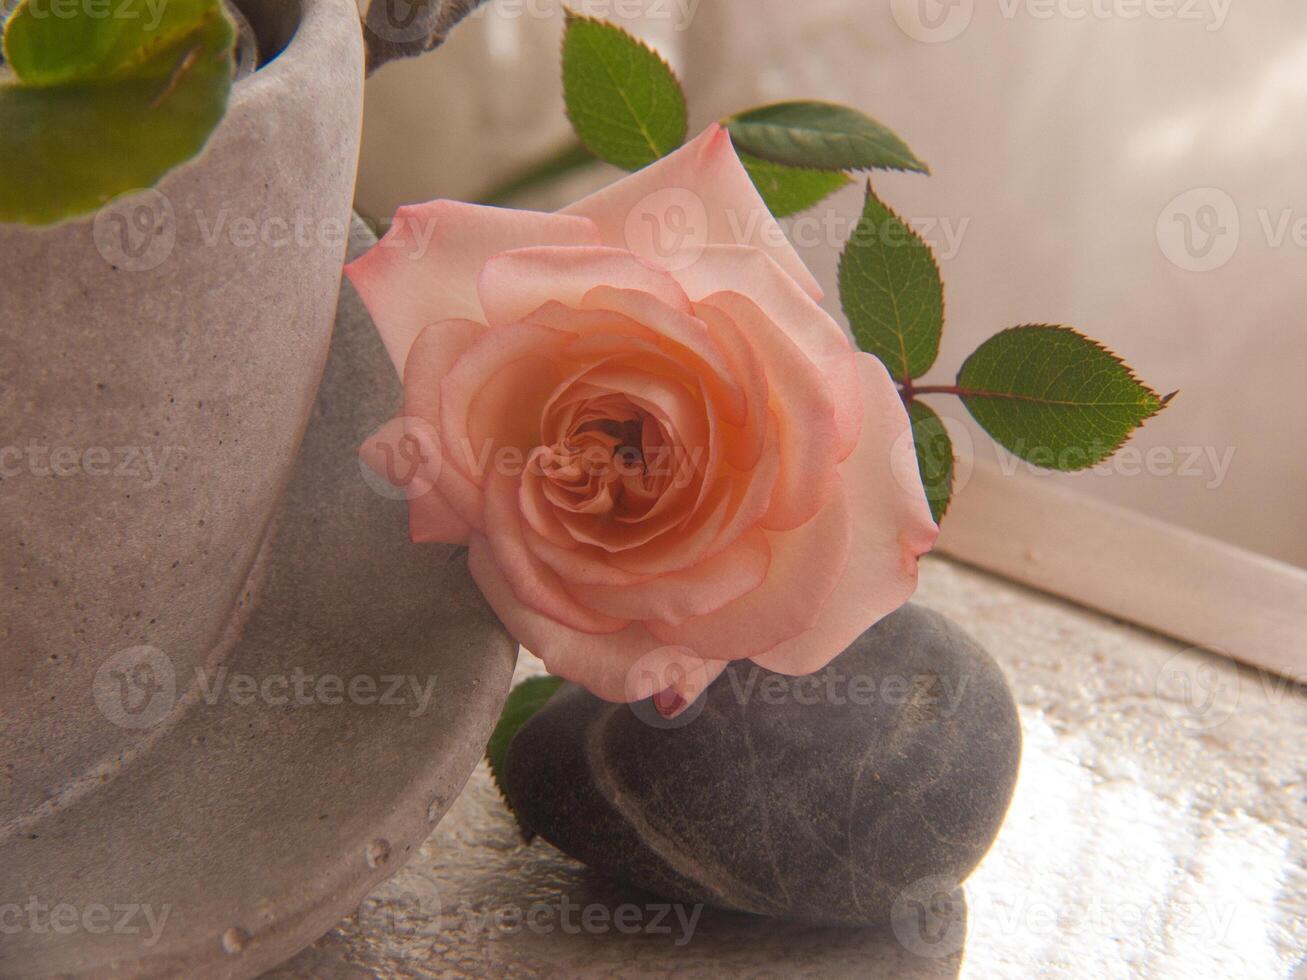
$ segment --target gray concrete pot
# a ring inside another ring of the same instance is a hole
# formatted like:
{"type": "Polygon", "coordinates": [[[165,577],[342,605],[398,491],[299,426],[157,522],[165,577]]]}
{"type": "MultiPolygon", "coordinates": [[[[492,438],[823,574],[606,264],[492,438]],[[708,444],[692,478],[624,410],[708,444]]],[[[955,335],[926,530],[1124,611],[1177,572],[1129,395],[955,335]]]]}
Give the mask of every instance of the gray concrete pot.
{"type": "Polygon", "coordinates": [[[105,726],[91,681],[107,656],[143,644],[159,648],[183,671],[217,656],[269,519],[284,488],[320,378],[329,339],[357,156],[362,74],[356,13],[350,0],[307,0],[299,30],[284,16],[294,6],[269,0],[247,6],[257,23],[263,9],[267,50],[291,44],[265,68],[236,84],[230,109],[201,158],[167,176],[155,190],[124,199],[94,216],[44,230],[0,224],[0,476],[0,515],[7,541],[0,564],[3,580],[0,772],[6,773],[0,829],[55,810],[95,785],[101,771],[143,747],[140,729],[105,726]],[[270,243],[273,217],[336,233],[307,236],[310,245],[270,243]]]}
{"type": "Polygon", "coordinates": [[[330,370],[320,393],[345,249],[358,142],[363,70],[358,15],[353,0],[240,0],[261,38],[265,67],[236,84],[229,111],[203,155],[146,192],[50,230],[0,225],[0,849],[0,977],[61,973],[121,976],[253,976],[317,937],[400,863],[452,800],[478,759],[509,682],[514,649],[456,561],[407,543],[405,503],[381,499],[360,475],[353,448],[398,401],[393,376],[359,305],[344,305],[330,370]],[[396,694],[385,700],[393,676],[411,684],[396,694]]]}

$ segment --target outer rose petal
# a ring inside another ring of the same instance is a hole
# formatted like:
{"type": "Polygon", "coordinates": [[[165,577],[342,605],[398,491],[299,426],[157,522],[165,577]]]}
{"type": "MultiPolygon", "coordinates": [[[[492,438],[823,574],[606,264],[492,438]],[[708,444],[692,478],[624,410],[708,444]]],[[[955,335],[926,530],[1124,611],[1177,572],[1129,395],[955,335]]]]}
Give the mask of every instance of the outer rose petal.
{"type": "MultiPolygon", "coordinates": [[[[409,484],[411,495],[409,499],[410,537],[414,542],[466,544],[470,530],[469,525],[459,517],[432,482],[431,471],[424,468],[413,475],[409,484]]],[[[386,423],[359,446],[359,455],[372,470],[391,483],[395,482],[392,474],[397,460],[408,462],[400,442],[405,434],[404,417],[396,417],[386,423]]],[[[439,443],[431,438],[432,446],[422,445],[425,454],[436,454],[434,469],[439,472],[439,443]]]]}
{"type": "Polygon", "coordinates": [[[587,606],[608,615],[634,620],[659,620],[676,625],[691,617],[711,613],[737,598],[759,587],[765,580],[771,560],[770,548],[763,532],[755,528],[747,532],[728,548],[704,562],[682,572],[673,572],[644,581],[622,586],[565,585],[569,592],[587,606]]]}
{"type": "Polygon", "coordinates": [[[751,245],[766,251],[809,296],[819,300],[823,295],[820,286],[791,246],[739,160],[726,130],[714,123],[695,139],[645,168],[563,209],[559,214],[578,215],[594,220],[605,244],[631,250],[655,265],[666,268],[666,260],[653,245],[648,229],[679,229],[686,221],[665,221],[661,215],[673,208],[692,211],[688,216],[693,234],[695,221],[707,218],[706,239],[707,244],[751,245]]]}
{"type": "Polygon", "coordinates": [[[904,436],[909,424],[902,402],[883,365],[869,354],[858,354],[857,360],[864,389],[865,416],[861,439],[853,454],[839,467],[854,511],[853,543],[846,571],[813,628],[752,659],[762,666],[781,673],[801,675],[819,670],[851,644],[863,631],[907,601],[917,586],[917,557],[931,549],[938,534],[919,479],[912,438],[904,436]]]}
{"type": "Polygon", "coordinates": [[[835,403],[827,379],[786,334],[770,323],[756,305],[735,293],[721,293],[712,298],[723,305],[698,304],[695,312],[725,332],[733,328],[744,335],[761,361],[771,387],[771,408],[777,419],[781,445],[781,470],[768,512],[761,523],[769,529],[790,530],[811,520],[830,498],[838,482],[836,466],[842,456],[835,403]]]}
{"type": "Polygon", "coordinates": [[[608,286],[648,293],[669,306],[688,314],[690,310],[684,291],[672,277],[643,263],[630,252],[614,248],[541,248],[514,248],[488,259],[482,267],[476,284],[488,325],[495,327],[516,323],[550,302],[558,302],[571,307],[580,307],[586,294],[596,286],[608,286]]]}
{"type": "Polygon", "coordinates": [[[344,269],[367,307],[398,373],[402,376],[409,349],[422,329],[433,322],[455,318],[486,321],[476,290],[477,275],[488,257],[504,250],[534,245],[591,245],[599,243],[599,233],[592,222],[573,216],[481,206],[445,200],[398,208],[390,230],[372,249],[344,269]]]}
{"type": "Polygon", "coordinates": [[[829,502],[811,521],[792,531],[766,533],[772,556],[771,569],[762,585],[716,611],[673,626],[657,622],[646,623],[650,631],[665,642],[717,653],[728,659],[752,658],[807,630],[818,622],[830,597],[842,577],[849,553],[852,522],[849,503],[839,488],[829,502]]]}
{"type": "Polygon", "coordinates": [[[797,345],[824,375],[833,395],[841,444],[840,458],[847,456],[857,441],[862,414],[860,404],[860,384],[853,357],[854,349],[848,337],[836,322],[808,296],[794,286],[769,257],[756,249],[730,246],[709,246],[694,264],[677,271],[676,277],[694,303],[707,302],[732,312],[731,293],[739,294],[760,310],[797,345]]]}
{"type": "MultiPolygon", "coordinates": [[[[441,384],[458,360],[486,334],[486,327],[471,320],[454,319],[433,324],[423,329],[413,343],[404,370],[404,415],[412,419],[420,419],[432,427],[440,441],[441,466],[436,488],[462,524],[472,527],[481,526],[481,491],[458,466],[445,464],[450,450],[441,432],[440,407],[441,384]]],[[[429,526],[427,515],[420,514],[417,507],[410,503],[410,531],[415,540],[436,540],[422,535],[439,534],[440,525],[429,526]]],[[[466,533],[457,542],[465,543],[466,533]]]]}
{"type": "Polygon", "coordinates": [[[484,537],[474,531],[469,548],[469,568],[477,585],[512,636],[543,661],[550,672],[583,685],[601,699],[622,703],[651,695],[650,679],[683,677],[683,699],[690,703],[727,665],[721,660],[694,657],[694,651],[668,647],[651,636],[641,623],[634,623],[619,632],[599,635],[572,630],[520,602],[498,567],[484,537]],[[673,662],[682,666],[680,672],[666,669],[673,662]]]}

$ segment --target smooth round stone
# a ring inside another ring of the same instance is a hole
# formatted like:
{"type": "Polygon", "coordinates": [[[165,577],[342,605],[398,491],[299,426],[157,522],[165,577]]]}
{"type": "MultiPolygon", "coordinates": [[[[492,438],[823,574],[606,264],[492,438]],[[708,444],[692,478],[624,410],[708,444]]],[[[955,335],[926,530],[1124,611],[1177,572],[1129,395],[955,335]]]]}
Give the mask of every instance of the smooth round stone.
{"type": "Polygon", "coordinates": [[[505,764],[505,792],[524,826],[596,870],[679,901],[825,924],[864,925],[885,923],[918,893],[946,893],[966,877],[990,848],[1010,801],[1020,757],[1021,734],[1015,707],[999,666],[958,627],[935,612],[909,604],[872,627],[823,671],[794,679],[742,661],[727,669],[701,700],[674,719],[662,719],[649,701],[611,705],[568,683],[516,734],[505,764]]]}

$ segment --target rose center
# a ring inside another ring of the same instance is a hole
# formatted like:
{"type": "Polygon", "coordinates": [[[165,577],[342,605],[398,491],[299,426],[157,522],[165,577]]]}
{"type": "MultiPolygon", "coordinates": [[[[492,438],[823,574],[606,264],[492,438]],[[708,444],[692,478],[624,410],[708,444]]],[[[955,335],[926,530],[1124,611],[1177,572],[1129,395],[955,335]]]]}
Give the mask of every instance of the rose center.
{"type": "Polygon", "coordinates": [[[644,410],[628,403],[616,406],[606,399],[607,404],[589,406],[576,414],[564,435],[545,451],[540,460],[545,493],[555,505],[571,512],[632,518],[644,512],[660,493],[658,476],[649,465],[658,447],[664,440],[661,426],[644,410]]]}

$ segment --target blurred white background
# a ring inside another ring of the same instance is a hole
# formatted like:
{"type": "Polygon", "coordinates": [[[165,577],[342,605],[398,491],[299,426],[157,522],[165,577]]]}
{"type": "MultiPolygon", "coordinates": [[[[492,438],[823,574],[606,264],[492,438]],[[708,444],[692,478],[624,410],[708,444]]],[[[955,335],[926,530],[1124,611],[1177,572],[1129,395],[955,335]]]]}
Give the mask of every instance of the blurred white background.
{"type": "MultiPolygon", "coordinates": [[[[1299,0],[690,0],[575,0],[572,8],[619,22],[658,47],[678,71],[688,91],[693,128],[762,102],[805,97],[850,103],[893,127],[932,168],[932,176],[874,174],[876,190],[933,244],[944,276],[947,320],[939,361],[926,382],[947,383],[977,343],[1006,325],[1050,321],[1077,327],[1122,354],[1158,391],[1181,393],[1115,460],[1086,474],[1038,476],[1307,568],[1307,325],[1302,309],[1307,260],[1307,7],[1299,0]]],[[[471,199],[568,141],[557,68],[562,6],[550,0],[495,0],[458,28],[439,54],[386,67],[368,83],[358,205],[363,214],[385,220],[398,204],[444,196],[471,199]]],[[[785,223],[828,293],[826,305],[838,317],[836,257],[859,211],[861,188],[852,187],[785,223]]],[[[524,205],[555,208],[617,173],[598,165],[520,201],[524,205]]],[[[1022,475],[1038,473],[975,436],[974,452],[1022,475]]],[[[955,399],[933,398],[936,411],[979,433],[955,399]]]]}

